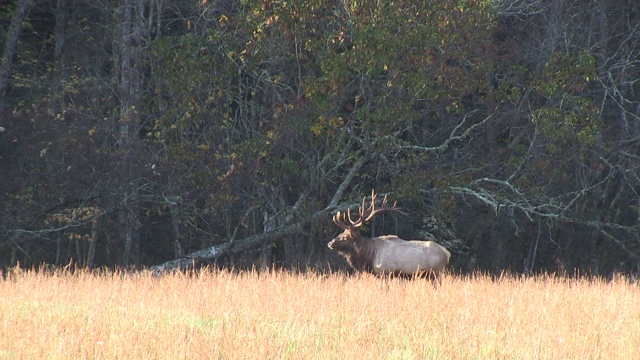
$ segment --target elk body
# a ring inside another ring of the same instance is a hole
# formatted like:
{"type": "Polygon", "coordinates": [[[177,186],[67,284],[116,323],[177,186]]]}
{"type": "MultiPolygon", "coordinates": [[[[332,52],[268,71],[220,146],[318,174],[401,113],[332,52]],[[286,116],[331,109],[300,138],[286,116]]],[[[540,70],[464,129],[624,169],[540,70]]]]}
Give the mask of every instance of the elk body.
{"type": "Polygon", "coordinates": [[[430,275],[437,276],[445,269],[450,257],[450,253],[447,249],[433,241],[404,240],[394,235],[390,235],[368,238],[360,235],[358,229],[377,214],[384,212],[401,211],[395,204],[391,207],[387,207],[387,199],[385,195],[380,208],[375,209],[375,193],[372,191],[371,205],[365,209],[366,196],[359,209],[359,217],[356,221],[352,221],[349,209],[346,214],[338,212],[333,218],[333,222],[344,231],[328,243],[328,247],[339,252],[354,269],[379,275],[403,276],[430,275]]]}

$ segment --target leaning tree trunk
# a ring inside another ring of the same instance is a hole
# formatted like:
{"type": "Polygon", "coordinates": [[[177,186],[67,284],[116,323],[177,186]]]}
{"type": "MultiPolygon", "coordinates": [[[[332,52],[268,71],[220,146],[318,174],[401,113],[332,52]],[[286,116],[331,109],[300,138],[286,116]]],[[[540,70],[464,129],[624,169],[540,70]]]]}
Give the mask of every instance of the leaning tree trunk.
{"type": "Polygon", "coordinates": [[[190,268],[204,263],[213,261],[224,255],[238,254],[248,250],[257,248],[269,242],[283,237],[292,234],[300,232],[302,227],[306,222],[285,226],[273,231],[252,236],[246,238],[224,243],[191,253],[184,257],[169,261],[159,265],[154,266],[149,268],[155,275],[159,275],[164,272],[172,270],[181,270],[190,268]]]}
{"type": "Polygon", "coordinates": [[[160,275],[166,271],[187,269],[206,262],[212,262],[222,256],[237,254],[252,249],[256,249],[272,241],[291,235],[300,233],[302,229],[310,224],[327,219],[333,211],[338,210],[338,203],[346,191],[349,185],[365,163],[369,159],[366,155],[362,154],[352,165],[349,171],[335,192],[333,197],[326,207],[310,216],[298,218],[298,213],[307,200],[313,186],[309,187],[305,192],[301,194],[285,219],[276,229],[241,239],[236,239],[188,254],[184,257],[169,261],[149,268],[154,275],[160,275]]]}
{"type": "Polygon", "coordinates": [[[184,257],[169,261],[149,268],[155,276],[167,271],[188,269],[206,262],[212,262],[222,256],[229,255],[238,254],[251,249],[256,249],[275,240],[284,238],[284,237],[300,233],[304,227],[312,223],[320,221],[329,217],[332,212],[338,209],[337,202],[342,196],[344,190],[339,190],[327,207],[305,218],[300,219],[296,219],[293,215],[301,206],[306,196],[304,193],[293,207],[292,214],[285,219],[285,223],[270,231],[248,237],[227,242],[188,254],[184,257]]]}

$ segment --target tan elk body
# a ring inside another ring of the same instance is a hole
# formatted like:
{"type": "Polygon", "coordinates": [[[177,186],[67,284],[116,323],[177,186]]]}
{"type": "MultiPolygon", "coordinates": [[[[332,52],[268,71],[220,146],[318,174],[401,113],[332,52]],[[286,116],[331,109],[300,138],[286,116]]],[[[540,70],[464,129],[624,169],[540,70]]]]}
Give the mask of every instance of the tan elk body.
{"type": "Polygon", "coordinates": [[[385,195],[380,208],[375,209],[375,193],[372,192],[371,205],[365,209],[366,196],[359,210],[359,219],[354,222],[351,218],[350,209],[346,214],[338,212],[333,218],[334,223],[345,231],[329,242],[328,247],[339,252],[349,263],[355,269],[359,271],[371,272],[377,275],[399,275],[403,276],[426,275],[431,274],[437,276],[445,269],[450,257],[450,253],[447,249],[433,241],[403,240],[394,235],[390,235],[368,238],[361,235],[357,229],[381,212],[401,211],[395,204],[391,207],[386,206],[387,199],[385,195]]]}

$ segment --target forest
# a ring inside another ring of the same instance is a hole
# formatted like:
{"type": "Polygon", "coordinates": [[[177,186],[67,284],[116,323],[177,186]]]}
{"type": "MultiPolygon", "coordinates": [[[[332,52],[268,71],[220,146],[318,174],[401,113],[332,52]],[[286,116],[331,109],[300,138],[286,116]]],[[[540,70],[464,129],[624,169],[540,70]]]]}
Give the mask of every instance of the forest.
{"type": "Polygon", "coordinates": [[[326,244],[341,231],[331,221],[335,212],[356,208],[372,189],[400,205],[408,215],[382,214],[362,232],[370,235],[395,234],[405,239],[431,239],[445,246],[452,254],[449,268],[454,272],[587,274],[597,276],[640,274],[640,2],[629,0],[411,0],[383,1],[329,0],[12,0],[0,4],[0,267],[150,268],[157,271],[211,264],[232,268],[339,269],[347,266],[326,244]]]}

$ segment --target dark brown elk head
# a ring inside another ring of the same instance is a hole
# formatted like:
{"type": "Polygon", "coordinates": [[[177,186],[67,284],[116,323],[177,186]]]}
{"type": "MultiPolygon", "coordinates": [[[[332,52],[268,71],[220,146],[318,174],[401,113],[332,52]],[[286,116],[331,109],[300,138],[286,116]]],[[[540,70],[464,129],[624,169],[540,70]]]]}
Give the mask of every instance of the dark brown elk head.
{"type": "Polygon", "coordinates": [[[398,212],[403,214],[396,202],[391,206],[387,206],[387,196],[383,198],[380,208],[375,207],[376,194],[372,190],[371,203],[367,208],[365,196],[358,211],[358,219],[352,220],[350,208],[346,213],[338,212],[333,218],[333,222],[344,231],[328,243],[328,247],[339,252],[355,270],[369,272],[379,275],[391,275],[414,276],[420,274],[430,274],[437,275],[442,272],[448,263],[451,254],[447,249],[432,241],[420,241],[416,240],[408,241],[401,239],[394,235],[388,235],[371,238],[365,237],[359,233],[359,229],[376,215],[385,212],[398,212]]]}

